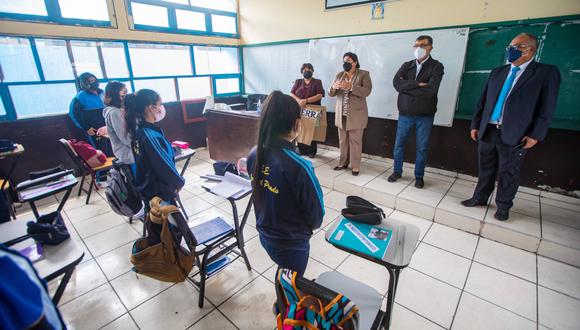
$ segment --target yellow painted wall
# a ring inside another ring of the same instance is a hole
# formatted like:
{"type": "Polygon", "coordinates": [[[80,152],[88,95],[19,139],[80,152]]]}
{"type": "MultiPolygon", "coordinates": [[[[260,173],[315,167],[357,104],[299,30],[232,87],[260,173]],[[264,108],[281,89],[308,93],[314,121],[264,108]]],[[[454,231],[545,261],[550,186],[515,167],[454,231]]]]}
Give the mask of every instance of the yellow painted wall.
{"type": "Polygon", "coordinates": [[[580,14],[580,0],[398,0],[385,4],[385,20],[371,21],[371,5],[366,5],[325,11],[325,0],[239,0],[241,44],[250,44],[311,38],[426,28],[483,23],[580,14]]]}
{"type": "Polygon", "coordinates": [[[79,38],[94,38],[165,42],[208,44],[235,45],[239,45],[239,39],[214,37],[195,36],[183,34],[176,34],[152,32],[130,30],[128,18],[124,0],[108,0],[112,23],[118,27],[107,27],[109,28],[73,26],[41,23],[34,23],[11,21],[5,20],[0,22],[0,34],[28,35],[33,36],[49,36],[79,38]]]}

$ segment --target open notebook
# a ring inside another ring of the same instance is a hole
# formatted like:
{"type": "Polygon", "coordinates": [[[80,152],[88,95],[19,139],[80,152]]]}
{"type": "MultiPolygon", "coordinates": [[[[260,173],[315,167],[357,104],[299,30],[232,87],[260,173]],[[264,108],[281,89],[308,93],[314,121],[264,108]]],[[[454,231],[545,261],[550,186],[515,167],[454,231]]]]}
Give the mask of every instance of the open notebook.
{"type": "Polygon", "coordinates": [[[210,189],[211,192],[219,196],[226,198],[231,198],[235,199],[239,198],[252,190],[251,181],[249,180],[229,172],[226,172],[221,182],[217,184],[210,189]]]}

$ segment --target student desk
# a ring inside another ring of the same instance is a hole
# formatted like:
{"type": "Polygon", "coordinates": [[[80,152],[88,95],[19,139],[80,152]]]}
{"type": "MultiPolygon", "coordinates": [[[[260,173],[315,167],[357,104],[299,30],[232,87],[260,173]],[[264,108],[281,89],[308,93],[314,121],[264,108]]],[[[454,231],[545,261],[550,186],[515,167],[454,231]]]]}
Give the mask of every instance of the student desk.
{"type": "Polygon", "coordinates": [[[235,164],[239,159],[247,156],[251,150],[257,143],[260,115],[255,111],[221,110],[213,110],[209,109],[206,115],[207,119],[207,145],[209,150],[210,158],[216,161],[230,162],[235,164]]]}
{"type": "MultiPolygon", "coordinates": [[[[388,286],[388,293],[386,305],[386,312],[380,312],[375,322],[379,328],[389,329],[391,321],[391,316],[395,301],[395,297],[400,271],[407,267],[415,250],[420,235],[420,231],[416,226],[396,221],[391,219],[388,219],[375,227],[391,231],[392,235],[384,253],[379,251],[382,256],[378,258],[369,253],[360,252],[365,249],[356,250],[333,243],[332,238],[335,238],[339,231],[340,220],[335,221],[328,231],[326,232],[325,239],[334,246],[342,250],[383,266],[387,269],[390,278],[388,286]]],[[[328,287],[334,291],[341,292],[341,287],[328,287]]]]}
{"type": "MultiPolygon", "coordinates": [[[[64,275],[53,297],[53,302],[57,305],[62,296],[67,285],[76,267],[84,257],[84,251],[77,242],[70,238],[60,244],[55,246],[43,245],[43,258],[33,263],[33,264],[39,275],[47,281],[50,281],[64,274],[64,275]]],[[[22,219],[0,224],[0,243],[2,244],[22,238],[27,236],[27,225],[28,220],[22,219]]],[[[32,239],[29,238],[19,243],[13,244],[10,248],[17,250],[25,247],[30,244],[32,239]]]]}
{"type": "Polygon", "coordinates": [[[62,181],[58,181],[54,183],[49,183],[21,190],[18,190],[18,185],[16,188],[20,201],[29,203],[35,217],[37,220],[40,216],[36,207],[35,202],[42,199],[55,195],[61,192],[65,191],[65,194],[62,198],[56,210],[60,212],[64,206],[73,188],[78,182],[72,173],[62,177],[62,181]]]}
{"type": "MultiPolygon", "coordinates": [[[[13,150],[0,153],[0,160],[12,157],[14,157],[4,180],[1,181],[0,189],[0,193],[3,193],[8,183],[12,189],[14,186],[14,181],[12,177],[13,172],[20,158],[25,150],[22,144],[15,144],[16,148],[13,150]]],[[[15,214],[15,210],[13,209],[12,202],[10,197],[10,193],[8,193],[8,201],[9,205],[8,205],[10,212],[11,216],[15,219],[16,218],[15,214]]]]}

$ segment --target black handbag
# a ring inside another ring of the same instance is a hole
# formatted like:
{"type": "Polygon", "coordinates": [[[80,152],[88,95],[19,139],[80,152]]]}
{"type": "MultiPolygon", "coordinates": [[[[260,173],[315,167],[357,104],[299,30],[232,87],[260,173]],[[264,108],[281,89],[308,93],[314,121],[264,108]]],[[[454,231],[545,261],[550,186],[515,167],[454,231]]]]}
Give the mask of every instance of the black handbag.
{"type": "Polygon", "coordinates": [[[347,207],[341,210],[341,215],[350,220],[367,224],[372,225],[379,225],[385,217],[385,213],[381,208],[366,200],[360,197],[356,196],[348,196],[346,201],[347,207]]]}
{"type": "Polygon", "coordinates": [[[66,227],[64,220],[59,212],[52,212],[38,218],[37,222],[29,221],[27,224],[28,228],[27,231],[28,235],[41,244],[52,245],[57,245],[70,237],[69,233],[66,227]]]}

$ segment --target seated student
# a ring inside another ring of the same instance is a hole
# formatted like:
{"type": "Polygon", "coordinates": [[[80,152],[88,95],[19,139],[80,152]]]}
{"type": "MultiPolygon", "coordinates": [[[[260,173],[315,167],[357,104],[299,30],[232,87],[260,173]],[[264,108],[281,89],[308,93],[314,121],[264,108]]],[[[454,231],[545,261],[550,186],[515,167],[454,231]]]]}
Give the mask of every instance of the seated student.
{"type": "Polygon", "coordinates": [[[166,113],[160,97],[155,91],[148,89],[142,89],[133,94],[127,94],[124,101],[125,107],[125,118],[127,129],[132,141],[132,150],[136,165],[135,187],[147,204],[156,195],[165,201],[175,204],[175,199],[178,192],[183,186],[185,181],[176,168],[174,160],[174,152],[170,142],[165,137],[162,129],[155,124],[163,119],[166,113]]]}
{"type": "Polygon", "coordinates": [[[85,133],[88,141],[96,148],[101,150],[108,156],[112,156],[110,141],[106,137],[105,122],[103,116],[103,110],[104,106],[103,99],[103,90],[99,88],[99,82],[94,74],[86,72],[79,76],[78,83],[80,91],[72,100],[69,109],[69,116],[75,125],[85,133]]]}
{"type": "Polygon", "coordinates": [[[309,257],[309,241],[313,230],[320,227],[324,214],[323,195],[311,163],[295,153],[292,141],[297,137],[300,119],[300,106],[293,98],[278,91],[273,91],[264,102],[262,113],[257,145],[251,152],[247,160],[247,167],[252,179],[254,205],[257,227],[261,243],[273,261],[280,267],[291,269],[303,276],[309,257]]]}
{"type": "Polygon", "coordinates": [[[104,100],[106,107],[103,111],[108,134],[113,150],[115,157],[121,162],[128,165],[131,165],[133,169],[133,173],[135,173],[135,162],[131,148],[131,139],[128,133],[125,118],[124,100],[128,90],[123,82],[113,81],[108,83],[105,89],[105,100],[104,100]]]}

